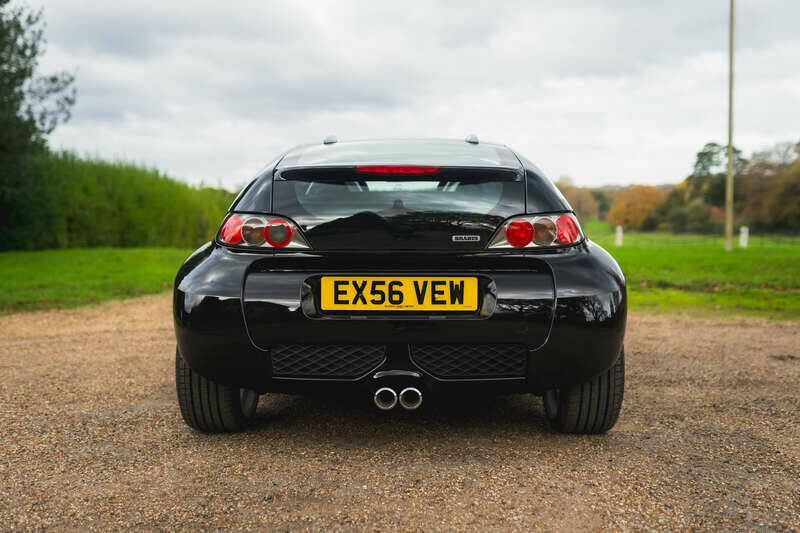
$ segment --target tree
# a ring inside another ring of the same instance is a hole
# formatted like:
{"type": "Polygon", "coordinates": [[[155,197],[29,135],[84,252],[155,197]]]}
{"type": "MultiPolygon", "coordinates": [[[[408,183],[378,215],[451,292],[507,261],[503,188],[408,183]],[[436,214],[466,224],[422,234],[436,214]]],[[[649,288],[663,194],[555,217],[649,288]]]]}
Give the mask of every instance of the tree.
{"type": "Polygon", "coordinates": [[[17,247],[28,241],[28,237],[12,229],[11,220],[19,227],[35,223],[37,215],[41,215],[49,197],[55,194],[55,188],[45,185],[46,177],[35,173],[38,158],[46,156],[46,137],[58,124],[70,119],[70,109],[75,101],[74,77],[65,72],[39,76],[37,69],[39,58],[44,53],[43,22],[41,10],[34,11],[24,6],[9,7],[9,0],[0,0],[0,249],[17,247]]]}
{"type": "Polygon", "coordinates": [[[674,208],[667,213],[667,223],[671,231],[675,233],[709,233],[719,229],[711,218],[710,214],[711,208],[699,198],[694,198],[684,205],[674,208]]]}
{"type": "Polygon", "coordinates": [[[591,192],[587,189],[575,186],[572,178],[567,175],[561,175],[556,183],[556,185],[565,197],[575,212],[582,221],[593,217],[597,215],[597,202],[591,192]]]}
{"type": "Polygon", "coordinates": [[[568,175],[561,175],[555,184],[563,192],[566,188],[575,187],[574,180],[568,175]]]}
{"type": "MultiPolygon", "coordinates": [[[[726,147],[715,143],[708,143],[698,152],[693,172],[684,180],[669,191],[665,201],[646,215],[640,226],[641,215],[651,205],[660,203],[656,192],[649,204],[638,197],[633,190],[621,190],[606,219],[613,225],[619,224],[632,229],[698,233],[721,233],[724,223],[726,147]]],[[[739,150],[735,150],[734,203],[735,223],[744,223],[757,231],[778,230],[800,231],[800,143],[782,142],[770,148],[753,154],[749,161],[742,158],[739,150]]]]}
{"type": "Polygon", "coordinates": [[[587,220],[597,215],[597,202],[592,194],[588,189],[579,187],[570,187],[562,192],[575,212],[581,220],[587,220]]]}
{"type": "Polygon", "coordinates": [[[768,149],[753,153],[749,167],[762,165],[778,167],[782,169],[789,168],[800,152],[800,143],[784,142],[780,142],[768,149]]]}
{"type": "Polygon", "coordinates": [[[650,186],[633,186],[619,191],[616,195],[607,217],[609,224],[613,226],[620,225],[627,229],[641,230],[648,216],[665,201],[665,193],[660,189],[650,186]]]}
{"type": "MultiPolygon", "coordinates": [[[[715,174],[724,174],[727,170],[727,145],[724,146],[714,142],[710,142],[705,145],[701,151],[696,154],[696,160],[692,176],[699,177],[703,177],[715,174]]],[[[741,150],[733,146],[734,160],[734,173],[739,174],[745,166],[747,162],[742,156],[741,150]]]]}
{"type": "Polygon", "coordinates": [[[591,192],[597,204],[597,214],[600,219],[605,219],[611,206],[614,191],[606,189],[591,189],[591,192]]]}
{"type": "Polygon", "coordinates": [[[33,11],[23,6],[9,7],[9,0],[0,0],[0,154],[17,154],[43,149],[46,145],[45,137],[54,130],[58,123],[67,121],[70,117],[70,109],[75,100],[74,76],[66,72],[43,75],[36,74],[39,58],[44,52],[44,47],[42,10],[33,11]]]}
{"type": "Polygon", "coordinates": [[[794,162],[789,170],[776,177],[774,184],[767,193],[764,203],[764,214],[766,218],[773,226],[796,231],[800,230],[800,158],[794,162]]]}
{"type": "Polygon", "coordinates": [[[765,202],[769,196],[773,205],[780,199],[780,193],[775,192],[785,185],[785,176],[790,170],[800,148],[800,143],[780,142],[773,147],[753,154],[741,178],[741,182],[736,181],[735,192],[738,200],[736,204],[736,211],[743,221],[754,228],[763,230],[774,226],[773,221],[778,212],[783,210],[783,206],[778,205],[778,211],[765,210],[765,202]]]}

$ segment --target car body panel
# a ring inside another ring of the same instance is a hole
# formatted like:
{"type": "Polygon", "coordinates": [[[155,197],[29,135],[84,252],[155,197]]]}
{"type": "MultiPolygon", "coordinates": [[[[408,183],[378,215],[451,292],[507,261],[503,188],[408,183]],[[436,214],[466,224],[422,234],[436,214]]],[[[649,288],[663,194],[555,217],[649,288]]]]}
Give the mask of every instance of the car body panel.
{"type": "Polygon", "coordinates": [[[244,292],[244,309],[248,327],[255,344],[264,349],[305,336],[337,343],[355,342],[380,343],[390,339],[398,344],[429,343],[455,337],[466,343],[519,343],[536,349],[546,338],[552,322],[554,294],[552,274],[547,264],[532,258],[510,254],[453,254],[449,257],[438,254],[430,254],[422,260],[418,254],[305,254],[280,254],[254,264],[247,275],[244,292]],[[477,276],[479,280],[479,301],[488,301],[477,312],[462,314],[419,312],[365,312],[325,313],[320,310],[318,280],[322,274],[370,276],[385,273],[407,276],[477,276]]]}
{"type": "MultiPolygon", "coordinates": [[[[361,386],[373,391],[377,385],[419,383],[429,391],[450,387],[502,392],[537,391],[585,382],[611,367],[619,356],[624,338],[627,310],[625,279],[617,263],[604,249],[587,239],[563,248],[485,249],[494,228],[480,233],[480,242],[441,239],[464,226],[463,214],[456,214],[445,229],[430,230],[442,217],[427,220],[422,212],[418,229],[409,230],[416,237],[403,245],[397,234],[397,226],[380,229],[374,217],[350,216],[347,241],[336,233],[326,238],[311,238],[312,250],[228,248],[217,238],[190,255],[176,276],[173,303],[178,352],[193,370],[219,383],[266,391],[303,392],[329,388],[361,386]],[[470,313],[398,312],[323,312],[319,306],[319,281],[322,275],[389,276],[473,276],[478,279],[480,308],[470,313]],[[285,363],[287,346],[315,346],[338,345],[382,348],[367,371],[357,375],[312,378],[276,372],[275,361],[285,363]],[[522,369],[509,374],[457,377],[422,365],[425,351],[447,343],[450,351],[480,346],[488,350],[521,349],[522,369]],[[427,244],[415,249],[415,239],[427,244]]],[[[521,183],[519,213],[570,213],[571,207],[551,181],[529,161],[499,144],[501,148],[491,168],[511,169],[508,154],[512,154],[521,183]]],[[[240,194],[231,206],[231,212],[291,217],[275,210],[275,180],[302,162],[293,150],[266,167],[240,194]]],[[[447,141],[432,151],[426,164],[453,164],[437,155],[443,145],[459,153],[457,163],[472,166],[475,162],[457,141],[447,141]]],[[[321,171],[333,164],[324,157],[326,147],[314,147],[312,166],[321,171]]],[[[334,163],[360,163],[352,153],[342,149],[334,163]]],[[[493,219],[483,217],[480,223],[499,228],[508,213],[493,219]]],[[[300,231],[313,233],[313,223],[298,216],[300,231]]],[[[389,158],[363,160],[368,163],[394,161],[389,158]]]]}
{"type": "MultiPolygon", "coordinates": [[[[517,152],[510,149],[518,162],[511,167],[524,173],[526,182],[525,191],[525,213],[558,212],[568,212],[572,211],[568,202],[542,171],[526,158],[517,152]]],[[[286,163],[284,154],[265,167],[237,198],[230,207],[230,211],[261,213],[272,213],[272,192],[273,176],[276,170],[290,167],[286,163]]],[[[465,144],[459,141],[445,141],[454,144],[465,144]]],[[[348,143],[336,143],[344,146],[348,143]]],[[[499,166],[494,168],[503,168],[499,166]]]]}
{"type": "Polygon", "coordinates": [[[328,144],[316,144],[299,146],[288,151],[280,162],[279,168],[301,167],[306,168],[337,166],[409,164],[414,165],[431,165],[490,168],[505,168],[520,169],[521,165],[519,158],[506,146],[487,142],[473,144],[451,139],[435,139],[383,139],[344,141],[328,144]]]}
{"type": "MultiPolygon", "coordinates": [[[[492,320],[396,320],[382,319],[340,320],[314,320],[303,315],[301,288],[293,283],[280,284],[266,275],[264,254],[237,252],[209,243],[188,260],[175,280],[174,319],[180,353],[193,369],[220,382],[267,391],[312,391],[321,380],[297,380],[275,379],[272,375],[269,349],[271,336],[282,327],[292,334],[280,333],[276,341],[304,339],[309,342],[384,342],[391,356],[382,371],[401,368],[418,370],[408,359],[408,341],[418,342],[456,337],[467,341],[506,340],[503,334],[519,335],[520,320],[512,314],[508,325],[502,323],[503,310],[492,320]]],[[[611,367],[619,354],[624,335],[627,309],[624,278],[616,263],[600,246],[588,242],[558,253],[526,255],[520,258],[548,266],[555,286],[555,305],[548,305],[547,276],[541,275],[530,291],[526,283],[524,295],[531,308],[525,319],[525,331],[531,332],[526,376],[506,385],[494,384],[493,389],[539,391],[551,387],[582,382],[611,367]]],[[[429,386],[489,384],[495,380],[460,380],[447,382],[423,375],[429,386]]],[[[498,302],[511,301],[515,283],[511,277],[508,284],[498,286],[498,302]]],[[[305,271],[292,275],[298,284],[310,275],[305,271]]],[[[372,378],[366,376],[358,382],[367,387],[372,386],[372,378]]],[[[353,380],[324,380],[330,385],[348,383],[353,380]]]]}

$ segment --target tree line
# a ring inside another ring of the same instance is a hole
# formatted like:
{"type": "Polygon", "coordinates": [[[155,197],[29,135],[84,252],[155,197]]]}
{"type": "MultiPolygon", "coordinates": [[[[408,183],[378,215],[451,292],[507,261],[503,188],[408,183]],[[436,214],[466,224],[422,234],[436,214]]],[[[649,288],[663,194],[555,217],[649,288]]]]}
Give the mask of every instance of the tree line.
{"type": "MultiPolygon", "coordinates": [[[[583,188],[574,186],[571,180],[562,178],[556,183],[580,217],[585,219],[598,217],[605,220],[613,227],[618,225],[630,230],[651,231],[669,231],[675,233],[722,233],[724,225],[727,147],[710,141],[697,154],[693,170],[684,180],[676,185],[652,186],[642,185],[620,188],[583,188]]],[[[754,153],[750,159],[744,159],[739,149],[734,149],[734,220],[736,225],[747,225],[757,231],[798,232],[800,228],[800,143],[782,142],[767,150],[754,153]]]]}
{"type": "Polygon", "coordinates": [[[38,74],[38,63],[45,47],[42,12],[20,5],[12,7],[8,0],[0,0],[0,250],[88,246],[162,246],[191,247],[211,239],[234,194],[221,189],[192,186],[172,179],[155,170],[123,162],[109,162],[50,151],[46,137],[60,124],[69,120],[76,99],[75,78],[70,72],[38,74]]]}
{"type": "Polygon", "coordinates": [[[19,173],[6,177],[3,207],[5,218],[0,226],[0,250],[107,246],[122,247],[147,246],[194,247],[212,238],[234,196],[231,192],[219,188],[195,187],[170,178],[155,170],[128,163],[81,158],[67,152],[42,151],[26,157],[19,173]]]}

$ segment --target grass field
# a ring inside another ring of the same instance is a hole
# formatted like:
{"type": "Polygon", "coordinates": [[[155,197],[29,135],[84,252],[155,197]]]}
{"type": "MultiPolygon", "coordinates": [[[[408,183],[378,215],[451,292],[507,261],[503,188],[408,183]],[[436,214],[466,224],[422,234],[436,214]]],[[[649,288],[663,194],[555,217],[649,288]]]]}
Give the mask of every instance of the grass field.
{"type": "Polygon", "coordinates": [[[615,246],[613,230],[603,222],[588,222],[584,229],[588,237],[606,248],[618,260],[626,276],[630,290],[629,297],[632,309],[649,309],[663,311],[684,311],[726,315],[733,314],[755,315],[779,319],[800,319],[800,240],[751,237],[748,248],[725,252],[722,238],[697,235],[680,235],[645,233],[625,233],[622,247],[615,246]]]}
{"type": "MultiPolygon", "coordinates": [[[[724,252],[722,239],[703,236],[627,233],[622,247],[616,247],[612,230],[605,223],[589,222],[585,228],[587,236],[608,249],[622,265],[630,288],[629,299],[632,309],[722,315],[747,315],[800,320],[800,242],[752,238],[750,248],[724,252]]],[[[161,248],[94,248],[0,253],[0,314],[38,309],[68,307],[167,290],[171,285],[178,267],[191,251],[187,249],[161,248]]]]}
{"type": "Polygon", "coordinates": [[[90,249],[70,249],[29,252],[0,252],[0,314],[48,308],[65,308],[108,300],[164,291],[170,288],[178,268],[191,251],[187,249],[161,248],[94,248],[90,249]]]}

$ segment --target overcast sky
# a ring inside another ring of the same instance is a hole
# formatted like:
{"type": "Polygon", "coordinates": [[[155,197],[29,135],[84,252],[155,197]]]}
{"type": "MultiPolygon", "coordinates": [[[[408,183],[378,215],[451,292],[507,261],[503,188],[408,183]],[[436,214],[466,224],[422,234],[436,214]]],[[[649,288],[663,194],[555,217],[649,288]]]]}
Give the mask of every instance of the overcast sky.
{"type": "MultiPolygon", "coordinates": [[[[402,137],[462,137],[474,132],[482,139],[508,144],[536,162],[553,180],[566,173],[581,185],[679,182],[691,169],[695,154],[706,141],[726,142],[728,0],[456,2],[290,2],[102,1],[48,0],[45,6],[48,48],[40,69],[76,71],[78,99],[72,120],[52,134],[52,146],[107,158],[121,158],[154,166],[180,179],[234,188],[244,183],[268,161],[295,144],[320,141],[330,133],[342,139],[402,137]]],[[[737,0],[735,143],[748,154],[781,141],[800,141],[800,11],[797,0],[737,0]]]]}

